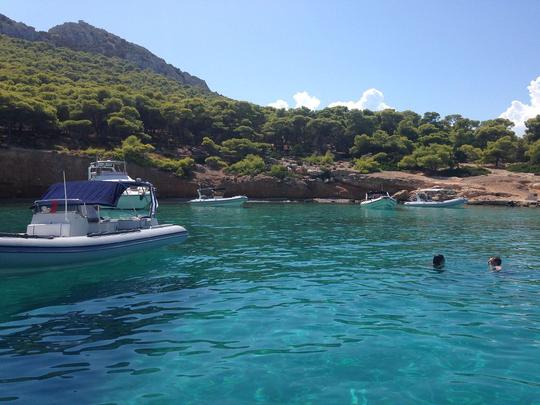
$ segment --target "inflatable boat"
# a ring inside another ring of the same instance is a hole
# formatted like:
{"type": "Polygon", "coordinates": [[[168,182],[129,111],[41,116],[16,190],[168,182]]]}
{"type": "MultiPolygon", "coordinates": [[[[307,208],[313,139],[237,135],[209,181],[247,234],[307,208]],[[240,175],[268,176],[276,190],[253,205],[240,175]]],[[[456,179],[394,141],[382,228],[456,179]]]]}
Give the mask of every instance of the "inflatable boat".
{"type": "Polygon", "coordinates": [[[108,182],[95,180],[60,183],[52,185],[42,198],[34,202],[32,219],[25,232],[12,234],[0,233],[0,269],[24,268],[32,270],[39,270],[54,266],[83,263],[89,261],[105,259],[156,248],[169,244],[183,242],[189,233],[182,226],[169,224],[159,225],[155,216],[158,205],[152,184],[144,182],[108,182]],[[150,191],[151,199],[149,216],[131,216],[113,219],[100,216],[103,208],[115,208],[120,197],[128,187],[145,187],[150,191]]]}

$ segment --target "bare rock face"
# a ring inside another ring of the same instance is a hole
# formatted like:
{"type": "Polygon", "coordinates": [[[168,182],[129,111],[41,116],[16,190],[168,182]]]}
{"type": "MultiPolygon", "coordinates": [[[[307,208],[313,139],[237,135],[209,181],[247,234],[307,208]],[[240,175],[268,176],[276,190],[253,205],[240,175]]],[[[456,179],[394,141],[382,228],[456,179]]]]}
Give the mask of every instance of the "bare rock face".
{"type": "Polygon", "coordinates": [[[44,32],[37,31],[32,27],[28,26],[23,23],[14,21],[10,19],[4,15],[0,14],[0,33],[8,36],[22,39],[30,41],[40,41],[44,40],[48,35],[44,32]]]}
{"type": "Polygon", "coordinates": [[[401,190],[392,195],[392,196],[395,200],[399,202],[403,202],[408,201],[411,195],[410,191],[408,190],[401,190]]]}
{"type": "Polygon", "coordinates": [[[65,47],[77,51],[81,51],[99,54],[109,57],[117,57],[128,61],[142,69],[148,69],[186,85],[198,88],[205,91],[210,91],[205,81],[179,69],[169,64],[143,47],[129,42],[102,29],[97,28],[83,21],[76,23],[66,23],[53,27],[47,32],[40,32],[31,27],[19,22],[15,22],[0,13],[0,34],[31,41],[44,41],[60,47],[65,47]]]}

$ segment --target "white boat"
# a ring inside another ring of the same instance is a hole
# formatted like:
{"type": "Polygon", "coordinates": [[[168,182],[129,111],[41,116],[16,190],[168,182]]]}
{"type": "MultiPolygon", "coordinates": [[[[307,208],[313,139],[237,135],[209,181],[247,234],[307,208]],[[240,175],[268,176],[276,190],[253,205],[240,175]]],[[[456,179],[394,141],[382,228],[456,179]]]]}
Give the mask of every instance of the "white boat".
{"type": "Polygon", "coordinates": [[[366,195],[365,200],[361,202],[361,207],[365,208],[374,209],[394,209],[398,202],[387,193],[381,192],[367,192],[366,195]]]}
{"type": "Polygon", "coordinates": [[[150,183],[130,182],[78,181],[53,184],[42,198],[34,202],[32,219],[25,233],[13,234],[0,233],[0,269],[15,269],[40,270],[52,266],[58,266],[105,259],[142,251],[184,241],[189,233],[181,226],[168,224],[160,225],[155,216],[157,205],[153,187],[150,183]],[[120,197],[127,187],[148,187],[151,195],[151,206],[147,216],[136,216],[114,219],[101,217],[100,208],[105,207],[115,207],[120,197]]]}
{"type": "MultiPolygon", "coordinates": [[[[134,182],[136,181],[127,174],[126,161],[100,160],[91,163],[88,169],[88,180],[108,181],[115,182],[134,182]]],[[[150,191],[144,186],[130,186],[123,193],[119,200],[116,208],[121,209],[147,209],[151,202],[150,191]]]]}
{"type": "Polygon", "coordinates": [[[461,197],[449,198],[456,194],[454,190],[435,187],[434,188],[422,189],[416,191],[414,200],[406,202],[403,204],[409,207],[450,208],[461,208],[469,201],[465,198],[461,197]]]}
{"type": "Polygon", "coordinates": [[[198,198],[188,201],[193,206],[202,206],[206,207],[215,206],[227,206],[238,207],[243,205],[248,200],[247,196],[220,197],[214,196],[217,189],[209,188],[200,188],[197,190],[198,194],[198,198]]]}

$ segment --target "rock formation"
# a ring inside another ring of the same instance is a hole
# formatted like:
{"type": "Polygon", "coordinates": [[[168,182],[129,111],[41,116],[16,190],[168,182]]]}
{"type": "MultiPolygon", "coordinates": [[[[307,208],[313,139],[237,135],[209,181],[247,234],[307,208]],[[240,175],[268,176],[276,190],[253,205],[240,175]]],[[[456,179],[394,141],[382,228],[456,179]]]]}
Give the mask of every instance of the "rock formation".
{"type": "Polygon", "coordinates": [[[186,85],[199,88],[206,91],[210,91],[205,81],[179,69],[169,64],[143,47],[129,42],[102,29],[97,28],[83,21],[76,23],[66,23],[53,27],[47,32],[37,31],[33,28],[20,22],[16,22],[1,14],[0,15],[0,34],[31,41],[44,41],[60,47],[66,47],[74,50],[100,54],[110,57],[117,57],[128,61],[142,69],[148,69],[186,85]]]}

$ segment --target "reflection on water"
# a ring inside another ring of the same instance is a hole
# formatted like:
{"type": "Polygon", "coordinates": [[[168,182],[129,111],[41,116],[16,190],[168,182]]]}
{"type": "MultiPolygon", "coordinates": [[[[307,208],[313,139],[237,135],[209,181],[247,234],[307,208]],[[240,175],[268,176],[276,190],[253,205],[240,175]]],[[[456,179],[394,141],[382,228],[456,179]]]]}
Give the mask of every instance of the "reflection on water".
{"type": "MultiPolygon", "coordinates": [[[[34,274],[2,276],[0,297],[0,399],[17,399],[21,403],[249,403],[534,403],[540,389],[538,366],[540,339],[539,259],[540,221],[535,210],[486,209],[442,210],[398,210],[394,212],[366,212],[355,206],[285,205],[264,204],[242,209],[194,209],[187,206],[161,205],[161,220],[185,225],[191,236],[185,244],[101,264],[34,274]],[[488,273],[485,261],[493,253],[504,257],[504,273],[488,273]],[[444,253],[447,261],[444,272],[434,272],[430,266],[433,253],[444,253]]],[[[27,221],[24,206],[4,208],[10,230],[27,221]]]]}

